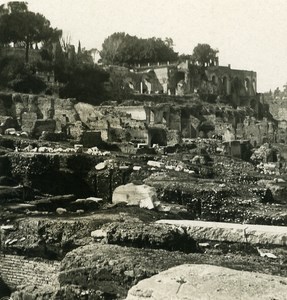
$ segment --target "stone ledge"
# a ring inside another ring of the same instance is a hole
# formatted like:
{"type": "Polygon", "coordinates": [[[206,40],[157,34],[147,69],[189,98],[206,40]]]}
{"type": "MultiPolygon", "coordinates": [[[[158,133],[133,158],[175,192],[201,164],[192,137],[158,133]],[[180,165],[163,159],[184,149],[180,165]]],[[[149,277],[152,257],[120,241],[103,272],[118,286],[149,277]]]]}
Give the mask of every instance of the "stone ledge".
{"type": "Polygon", "coordinates": [[[286,246],[287,244],[287,227],[283,226],[270,226],[264,225],[242,224],[229,223],[215,222],[195,221],[187,220],[160,220],[155,223],[163,224],[167,224],[175,226],[184,227],[189,235],[196,240],[210,240],[219,241],[234,242],[256,244],[264,244],[286,246]]]}

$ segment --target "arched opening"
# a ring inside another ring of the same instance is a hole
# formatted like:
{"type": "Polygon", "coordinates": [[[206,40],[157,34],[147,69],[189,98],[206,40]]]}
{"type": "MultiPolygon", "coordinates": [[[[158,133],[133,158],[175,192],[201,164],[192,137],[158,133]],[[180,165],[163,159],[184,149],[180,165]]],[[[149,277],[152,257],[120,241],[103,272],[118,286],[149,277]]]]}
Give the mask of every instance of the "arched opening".
{"type": "Polygon", "coordinates": [[[225,75],[222,80],[223,86],[223,90],[224,94],[226,94],[227,96],[228,92],[228,79],[225,75]]]}
{"type": "Polygon", "coordinates": [[[168,116],[167,112],[163,112],[163,116],[162,121],[163,124],[167,124],[167,120],[168,116]]]}
{"type": "Polygon", "coordinates": [[[214,74],[212,77],[212,82],[215,86],[217,83],[217,78],[214,74]]]}
{"type": "Polygon", "coordinates": [[[245,89],[248,95],[250,94],[250,82],[249,78],[245,78],[244,83],[245,89]]]}
{"type": "Polygon", "coordinates": [[[253,90],[256,95],[257,89],[256,84],[256,80],[254,79],[253,78],[252,84],[253,90]]]}
{"type": "Polygon", "coordinates": [[[151,109],[150,114],[150,123],[153,124],[155,119],[155,116],[153,111],[151,109]]]}
{"type": "Polygon", "coordinates": [[[185,79],[185,73],[181,71],[180,71],[178,72],[177,72],[175,76],[176,78],[176,83],[177,83],[182,80],[184,81],[185,79]]]}
{"type": "Polygon", "coordinates": [[[232,93],[234,93],[238,95],[239,93],[240,95],[240,91],[243,84],[238,77],[235,77],[232,82],[232,93]]]}

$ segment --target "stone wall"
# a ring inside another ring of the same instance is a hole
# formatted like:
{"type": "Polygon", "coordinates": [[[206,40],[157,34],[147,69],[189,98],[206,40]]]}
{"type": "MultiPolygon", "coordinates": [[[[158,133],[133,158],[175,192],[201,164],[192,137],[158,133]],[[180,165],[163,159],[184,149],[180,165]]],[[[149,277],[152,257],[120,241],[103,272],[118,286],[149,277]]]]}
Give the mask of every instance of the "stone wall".
{"type": "MultiPolygon", "coordinates": [[[[66,128],[69,123],[73,123],[80,119],[75,107],[75,99],[61,99],[48,96],[42,96],[23,94],[0,93],[0,115],[13,117],[19,124],[22,130],[31,134],[36,121],[41,120],[49,120],[53,119],[56,123],[56,127],[52,131],[62,132],[66,128]]],[[[51,131],[50,123],[47,128],[40,129],[46,131],[51,131]]]]}
{"type": "Polygon", "coordinates": [[[9,288],[13,290],[18,286],[21,285],[38,284],[36,285],[51,284],[58,285],[57,275],[60,264],[60,262],[56,261],[41,260],[37,259],[38,260],[29,259],[23,256],[12,255],[0,254],[0,275],[2,279],[9,288]]]}

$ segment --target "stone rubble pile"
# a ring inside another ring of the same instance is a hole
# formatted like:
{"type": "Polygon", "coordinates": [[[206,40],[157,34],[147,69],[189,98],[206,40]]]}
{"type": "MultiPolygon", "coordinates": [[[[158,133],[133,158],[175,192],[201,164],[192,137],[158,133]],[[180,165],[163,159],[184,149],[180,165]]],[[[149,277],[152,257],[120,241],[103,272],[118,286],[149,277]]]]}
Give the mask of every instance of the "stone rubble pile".
{"type": "Polygon", "coordinates": [[[22,152],[41,153],[85,153],[90,155],[99,156],[106,156],[110,155],[110,151],[101,151],[96,147],[89,148],[86,150],[83,149],[83,145],[78,144],[74,144],[74,148],[66,147],[68,148],[56,147],[45,147],[47,146],[34,147],[30,145],[22,149],[16,147],[15,152],[22,152]]]}

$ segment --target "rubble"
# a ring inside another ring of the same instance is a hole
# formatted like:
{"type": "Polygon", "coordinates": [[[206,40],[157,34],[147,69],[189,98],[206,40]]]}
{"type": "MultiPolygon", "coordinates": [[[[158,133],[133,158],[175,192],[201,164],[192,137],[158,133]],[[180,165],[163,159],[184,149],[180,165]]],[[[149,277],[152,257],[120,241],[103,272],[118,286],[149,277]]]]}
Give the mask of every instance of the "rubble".
{"type": "MultiPolygon", "coordinates": [[[[63,260],[60,275],[60,285],[55,292],[60,299],[77,299],[81,297],[89,297],[97,299],[124,298],[129,288],[142,279],[179,264],[206,262],[210,264],[229,265],[235,268],[239,265],[246,270],[252,269],[267,273],[284,274],[285,256],[283,248],[286,243],[285,235],[265,234],[251,230],[251,223],[285,227],[287,223],[286,202],[286,157],[284,147],[264,143],[276,131],[271,120],[264,119],[257,122],[254,110],[240,106],[236,109],[224,104],[203,102],[198,95],[178,99],[172,104],[170,98],[159,96],[136,102],[130,101],[119,106],[112,103],[99,107],[77,103],[71,99],[66,100],[39,98],[22,100],[23,95],[18,95],[16,115],[19,123],[15,125],[8,121],[0,128],[1,132],[8,134],[0,137],[0,168],[1,184],[9,186],[0,186],[1,216],[5,216],[1,232],[1,246],[6,253],[63,260]],[[154,223],[158,219],[182,219],[188,222],[214,221],[213,226],[203,230],[195,226],[188,227],[154,223]],[[229,233],[227,228],[220,228],[221,221],[225,224],[236,223],[240,228],[229,233]],[[24,106],[28,108],[34,104],[39,112],[20,113],[24,106]],[[273,265],[265,266],[262,262],[274,255],[273,265]],[[254,149],[250,162],[250,148],[245,139],[249,137],[254,149]],[[193,253],[188,255],[183,252],[205,251],[205,256],[193,253]],[[13,220],[11,230],[7,227],[9,219],[13,220]],[[253,245],[263,243],[257,251],[253,245]],[[47,112],[48,107],[51,111],[51,116],[47,112]]],[[[186,282],[180,277],[177,281],[178,296],[186,282]]],[[[31,288],[22,289],[22,295],[28,294],[31,288]]]]}

